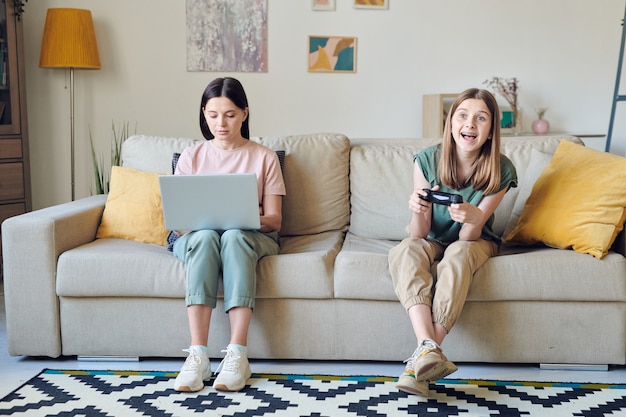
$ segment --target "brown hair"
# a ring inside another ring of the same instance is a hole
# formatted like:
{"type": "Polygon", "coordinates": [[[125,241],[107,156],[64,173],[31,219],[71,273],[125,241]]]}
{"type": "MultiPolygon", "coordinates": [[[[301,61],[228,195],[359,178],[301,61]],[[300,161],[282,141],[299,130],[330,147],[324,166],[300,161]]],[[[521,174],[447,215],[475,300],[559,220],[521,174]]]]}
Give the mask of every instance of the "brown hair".
{"type": "Polygon", "coordinates": [[[495,97],[487,90],[474,88],[470,88],[461,93],[454,101],[447,116],[443,134],[441,158],[438,170],[438,175],[442,184],[453,189],[466,188],[469,184],[476,190],[482,190],[486,195],[499,191],[501,178],[500,153],[501,138],[500,127],[500,112],[495,97]],[[492,125],[490,131],[490,138],[482,147],[478,156],[474,162],[470,176],[466,178],[460,178],[456,162],[456,147],[451,131],[451,120],[460,104],[467,99],[477,99],[483,101],[491,113],[492,125]]]}

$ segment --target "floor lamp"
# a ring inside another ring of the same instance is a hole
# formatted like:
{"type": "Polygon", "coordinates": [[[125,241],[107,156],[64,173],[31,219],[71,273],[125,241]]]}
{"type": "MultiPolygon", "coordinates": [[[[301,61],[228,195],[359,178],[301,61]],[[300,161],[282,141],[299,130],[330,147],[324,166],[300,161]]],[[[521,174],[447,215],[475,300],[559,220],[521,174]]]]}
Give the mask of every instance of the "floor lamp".
{"type": "Polygon", "coordinates": [[[70,145],[71,159],[71,199],[75,201],[75,170],[74,145],[75,141],[74,122],[74,69],[100,69],[101,67],[94,27],[90,10],[68,8],[50,8],[47,13],[43,35],[39,67],[44,68],[59,68],[70,69],[70,109],[71,141],[70,145]]]}

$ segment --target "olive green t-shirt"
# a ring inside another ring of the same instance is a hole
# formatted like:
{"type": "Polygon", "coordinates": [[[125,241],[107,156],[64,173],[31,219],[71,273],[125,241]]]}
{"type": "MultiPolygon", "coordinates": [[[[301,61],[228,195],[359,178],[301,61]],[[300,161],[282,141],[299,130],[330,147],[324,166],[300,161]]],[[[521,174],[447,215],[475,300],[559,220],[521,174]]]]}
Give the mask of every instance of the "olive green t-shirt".
{"type": "MultiPolygon", "coordinates": [[[[458,190],[447,187],[441,184],[437,175],[437,168],[439,164],[441,153],[440,145],[436,145],[424,149],[414,156],[414,162],[418,163],[431,188],[440,184],[440,191],[459,194],[463,197],[464,201],[476,206],[480,203],[484,195],[482,191],[474,189],[471,185],[458,190]]],[[[433,204],[432,209],[431,229],[428,238],[447,244],[458,240],[462,223],[456,222],[451,219],[447,205],[433,204]]],[[[517,187],[517,174],[514,165],[505,155],[501,155],[501,179],[499,191],[513,187],[517,187]]],[[[481,238],[493,241],[500,245],[502,240],[493,230],[494,214],[492,214],[483,228],[481,238]]]]}

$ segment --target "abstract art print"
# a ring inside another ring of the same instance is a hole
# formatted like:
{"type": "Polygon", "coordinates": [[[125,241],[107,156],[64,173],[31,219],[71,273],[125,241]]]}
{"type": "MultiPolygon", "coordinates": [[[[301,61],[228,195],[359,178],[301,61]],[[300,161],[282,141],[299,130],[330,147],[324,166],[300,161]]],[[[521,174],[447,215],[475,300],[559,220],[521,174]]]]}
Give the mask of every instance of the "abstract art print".
{"type": "Polygon", "coordinates": [[[353,37],[325,36],[309,36],[309,49],[308,68],[309,72],[356,72],[356,48],[357,38],[353,37]]]}
{"type": "Polygon", "coordinates": [[[267,72],[267,0],[187,0],[186,11],[187,38],[186,42],[187,54],[187,71],[238,72],[267,72]]]}

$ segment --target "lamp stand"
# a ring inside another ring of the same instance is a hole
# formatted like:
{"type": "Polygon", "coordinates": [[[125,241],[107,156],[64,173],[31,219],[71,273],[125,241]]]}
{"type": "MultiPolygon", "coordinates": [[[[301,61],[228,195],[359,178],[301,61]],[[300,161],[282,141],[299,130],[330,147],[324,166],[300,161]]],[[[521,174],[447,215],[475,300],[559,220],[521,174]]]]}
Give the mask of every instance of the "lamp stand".
{"type": "Polygon", "coordinates": [[[74,201],[75,199],[75,151],[74,110],[74,68],[70,67],[70,130],[70,142],[71,164],[71,200],[74,201]]]}

